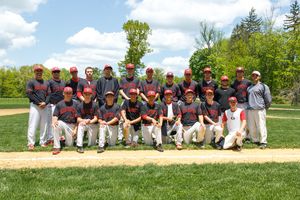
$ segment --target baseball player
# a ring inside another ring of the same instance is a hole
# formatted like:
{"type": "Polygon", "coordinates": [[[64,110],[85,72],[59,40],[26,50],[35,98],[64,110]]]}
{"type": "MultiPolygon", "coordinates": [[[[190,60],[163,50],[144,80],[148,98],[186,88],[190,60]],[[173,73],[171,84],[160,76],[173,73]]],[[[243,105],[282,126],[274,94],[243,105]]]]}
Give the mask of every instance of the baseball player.
{"type": "Polygon", "coordinates": [[[77,131],[77,112],[78,104],[76,101],[72,100],[73,91],[71,87],[65,87],[63,92],[64,98],[64,100],[60,101],[56,106],[53,115],[52,124],[53,128],[54,142],[53,150],[52,154],[55,155],[59,154],[61,150],[60,139],[60,135],[63,131],[65,134],[65,143],[68,147],[73,145],[73,135],[76,135],[77,131]]]}
{"type": "Polygon", "coordinates": [[[215,91],[214,100],[219,103],[221,108],[221,112],[224,113],[225,111],[225,110],[229,109],[229,105],[228,100],[229,97],[234,96],[235,92],[235,90],[233,88],[229,87],[229,80],[227,76],[226,75],[222,75],[224,76],[221,76],[221,87],[216,89],[215,91]]]}
{"type": "Polygon", "coordinates": [[[192,79],[192,71],[191,69],[187,69],[184,71],[184,75],[185,79],[182,82],[178,84],[182,95],[178,104],[181,105],[183,101],[184,103],[186,100],[185,91],[188,89],[192,90],[194,93],[193,101],[194,100],[195,100],[198,94],[197,87],[197,82],[193,80],[192,79]]]}
{"type": "Polygon", "coordinates": [[[203,71],[204,76],[202,81],[199,82],[198,87],[199,99],[200,97],[201,102],[205,102],[206,100],[206,90],[211,89],[214,93],[218,86],[217,82],[212,79],[212,76],[211,67],[205,67],[203,71]]]}
{"type": "Polygon", "coordinates": [[[47,146],[47,130],[48,122],[47,118],[48,114],[46,106],[46,99],[48,95],[49,91],[49,83],[43,79],[43,68],[40,64],[33,65],[34,74],[34,78],[28,81],[26,87],[26,92],[28,99],[29,97],[30,105],[29,117],[27,137],[28,143],[28,150],[32,151],[35,147],[35,132],[38,126],[40,130],[40,144],[43,148],[47,146]]]}
{"type": "Polygon", "coordinates": [[[183,126],[183,139],[186,144],[191,144],[189,143],[196,142],[199,146],[200,148],[204,148],[204,143],[205,125],[204,125],[202,112],[198,103],[194,102],[193,100],[195,93],[193,90],[189,89],[185,90],[186,102],[182,103],[179,108],[180,108],[181,116],[181,122],[183,126]],[[192,139],[196,138],[196,140],[192,139]],[[195,134],[196,137],[194,137],[195,134]]]}
{"type": "Polygon", "coordinates": [[[155,91],[155,101],[157,101],[159,97],[160,91],[160,86],[157,80],[153,80],[153,74],[154,72],[152,68],[150,67],[149,66],[146,70],[146,80],[142,81],[141,80],[140,89],[140,96],[141,96],[144,103],[148,102],[148,98],[146,96],[148,92],[149,91],[155,91]]]}
{"type": "Polygon", "coordinates": [[[222,121],[221,118],[221,111],[220,106],[221,105],[214,101],[213,102],[214,94],[213,90],[209,89],[207,90],[206,91],[206,101],[201,103],[201,108],[204,118],[204,123],[206,126],[205,139],[205,143],[208,144],[210,143],[217,148],[220,149],[222,148],[222,145],[220,145],[223,141],[224,137],[223,136],[223,129],[221,126],[222,121]]]}
{"type": "Polygon", "coordinates": [[[129,90],[130,100],[125,100],[121,108],[121,115],[124,121],[123,128],[124,126],[124,135],[126,143],[126,146],[130,147],[128,146],[136,147],[138,143],[139,133],[138,131],[141,129],[141,123],[140,125],[141,119],[141,112],[142,104],[137,98],[137,90],[133,88],[129,90]]]}
{"type": "Polygon", "coordinates": [[[119,83],[117,79],[113,77],[112,76],[112,67],[109,65],[107,64],[104,66],[103,73],[104,76],[98,79],[96,89],[99,107],[99,108],[103,106],[105,103],[105,93],[109,91],[113,91],[115,95],[114,100],[115,103],[117,103],[119,92],[119,83]]]}
{"type": "Polygon", "coordinates": [[[164,93],[165,101],[161,103],[162,110],[163,114],[162,135],[162,136],[164,143],[170,143],[169,137],[173,135],[175,135],[176,141],[176,147],[178,150],[182,150],[182,130],[181,117],[181,113],[179,107],[177,103],[172,101],[172,99],[173,95],[172,90],[165,90],[164,93]]]}
{"type": "Polygon", "coordinates": [[[166,75],[166,82],[161,88],[160,97],[161,101],[165,101],[164,92],[167,90],[171,90],[173,95],[172,97],[172,101],[177,103],[181,96],[181,92],[179,86],[175,83],[174,82],[174,76],[172,72],[168,72],[166,75]]]}
{"type": "Polygon", "coordinates": [[[157,103],[155,102],[156,92],[154,91],[148,91],[147,96],[148,102],[144,105],[143,106],[141,111],[142,121],[142,136],[143,134],[145,144],[150,145],[154,145],[159,152],[163,152],[162,143],[161,128],[163,120],[162,117],[162,113],[161,106],[157,103]]]}
{"type": "Polygon", "coordinates": [[[86,67],[85,71],[86,77],[86,79],[80,79],[80,81],[78,83],[77,92],[77,96],[80,101],[84,101],[84,98],[82,94],[84,89],[84,88],[88,87],[92,89],[93,92],[92,96],[92,100],[96,102],[97,98],[96,91],[97,80],[93,80],[93,68],[91,67],[86,67]]]}
{"type": "Polygon", "coordinates": [[[237,108],[237,101],[236,97],[231,97],[227,100],[229,101],[230,109],[227,109],[224,113],[223,117],[222,118],[222,128],[224,129],[225,125],[226,126],[228,130],[228,134],[225,138],[223,149],[236,148],[236,150],[241,151],[241,150],[243,143],[243,139],[246,135],[245,126],[246,128],[246,117],[245,112],[242,108],[237,108]]]}
{"type": "Polygon", "coordinates": [[[105,151],[104,150],[106,134],[108,135],[108,139],[107,142],[109,146],[113,146],[116,145],[117,138],[118,134],[118,127],[120,116],[120,107],[118,104],[114,103],[114,98],[115,94],[111,91],[109,91],[105,93],[106,102],[100,109],[100,111],[98,117],[100,126],[99,133],[99,146],[97,152],[97,153],[101,153],[105,151]]]}
{"type": "Polygon", "coordinates": [[[64,81],[60,79],[60,69],[57,67],[53,67],[51,71],[52,71],[52,79],[48,81],[49,83],[50,94],[48,96],[46,100],[46,102],[48,109],[48,130],[47,128],[48,134],[48,142],[49,144],[53,144],[53,138],[52,121],[52,117],[55,107],[57,103],[64,99],[63,92],[64,89],[66,85],[64,81]]]}
{"type": "Polygon", "coordinates": [[[90,88],[84,88],[83,94],[84,100],[84,101],[79,104],[77,111],[77,116],[78,114],[77,121],[78,125],[77,142],[77,152],[80,153],[84,153],[83,146],[83,144],[84,132],[87,131],[88,137],[88,146],[92,146],[96,144],[97,135],[98,131],[98,123],[97,125],[98,119],[98,107],[96,103],[91,100],[92,93],[92,89],[90,88]]]}
{"type": "MultiPolygon", "coordinates": [[[[139,93],[140,81],[135,77],[134,76],[134,72],[135,74],[134,68],[135,68],[134,64],[129,63],[129,64],[126,65],[127,76],[122,78],[120,81],[120,88],[119,92],[123,100],[128,100],[130,99],[129,94],[130,89],[136,89],[139,96],[140,91],[139,93]]],[[[118,137],[119,143],[121,143],[123,138],[123,120],[120,120],[118,137]]],[[[121,104],[121,107],[124,102],[125,101],[123,101],[121,104]]]]}
{"type": "Polygon", "coordinates": [[[258,143],[261,149],[265,149],[267,146],[267,139],[266,116],[266,110],[270,107],[272,100],[272,98],[269,87],[265,84],[264,84],[260,81],[261,77],[261,75],[259,71],[253,71],[252,74],[252,78],[253,84],[247,88],[249,102],[248,109],[248,120],[249,132],[253,142],[258,143]],[[259,132],[259,137],[257,133],[257,132],[259,132]]]}
{"type": "Polygon", "coordinates": [[[78,100],[77,93],[77,89],[79,81],[81,81],[81,79],[82,78],[78,77],[78,70],[76,66],[72,66],[74,67],[71,67],[69,71],[70,71],[71,77],[72,75],[71,79],[66,82],[66,86],[69,87],[71,87],[73,91],[73,100],[78,100]]]}

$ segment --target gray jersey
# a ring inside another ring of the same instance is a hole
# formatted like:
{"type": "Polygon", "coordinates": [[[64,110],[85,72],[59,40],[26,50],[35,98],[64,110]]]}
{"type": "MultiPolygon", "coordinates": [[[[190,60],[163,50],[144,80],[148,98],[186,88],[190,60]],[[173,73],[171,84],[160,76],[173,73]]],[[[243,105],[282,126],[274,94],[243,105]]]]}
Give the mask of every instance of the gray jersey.
{"type": "Polygon", "coordinates": [[[249,104],[248,109],[253,110],[258,110],[267,109],[270,107],[272,100],[272,98],[269,87],[266,85],[260,82],[254,85],[255,84],[253,84],[247,88],[248,96],[248,102],[249,104]]]}

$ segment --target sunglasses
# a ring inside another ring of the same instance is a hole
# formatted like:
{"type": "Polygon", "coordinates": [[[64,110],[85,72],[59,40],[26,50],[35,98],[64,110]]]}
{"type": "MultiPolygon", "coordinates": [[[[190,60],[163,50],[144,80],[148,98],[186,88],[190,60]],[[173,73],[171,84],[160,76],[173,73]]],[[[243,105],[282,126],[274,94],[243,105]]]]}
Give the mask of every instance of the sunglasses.
{"type": "Polygon", "coordinates": [[[60,71],[54,71],[51,73],[60,73],[60,71]]]}

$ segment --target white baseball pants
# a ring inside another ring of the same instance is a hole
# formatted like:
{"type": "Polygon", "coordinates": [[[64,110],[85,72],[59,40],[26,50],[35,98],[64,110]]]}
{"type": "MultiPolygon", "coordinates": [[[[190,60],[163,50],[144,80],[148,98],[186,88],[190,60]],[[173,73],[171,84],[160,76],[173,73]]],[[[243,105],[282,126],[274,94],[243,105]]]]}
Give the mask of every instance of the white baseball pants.
{"type": "Polygon", "coordinates": [[[98,124],[94,124],[80,125],[79,123],[78,127],[77,138],[77,146],[79,147],[83,147],[83,144],[84,132],[87,131],[88,139],[88,146],[94,146],[96,143],[97,136],[98,130],[98,124]]]}
{"type": "Polygon", "coordinates": [[[217,126],[209,124],[207,126],[206,124],[205,138],[205,142],[206,144],[210,144],[213,138],[214,136],[215,138],[215,143],[217,143],[220,139],[223,134],[223,127],[222,129],[220,125],[215,125],[217,126]]]}
{"type": "Polygon", "coordinates": [[[204,134],[200,132],[201,124],[198,122],[197,122],[192,126],[183,126],[183,139],[184,143],[188,144],[192,143],[194,137],[196,137],[196,142],[201,142],[203,139],[204,135],[201,134],[204,134]]]}
{"type": "Polygon", "coordinates": [[[106,138],[106,134],[108,135],[107,140],[107,142],[109,146],[113,146],[117,144],[116,143],[118,135],[118,130],[119,126],[117,125],[113,126],[107,125],[100,125],[99,130],[99,147],[103,147],[105,146],[106,138]]]}
{"type": "Polygon", "coordinates": [[[30,103],[29,119],[28,124],[28,130],[27,135],[28,145],[35,145],[35,136],[37,127],[39,126],[40,132],[40,140],[39,142],[41,145],[46,143],[47,141],[47,129],[48,123],[47,116],[48,112],[47,111],[47,107],[43,109],[42,109],[38,106],[32,103],[30,103]]]}
{"type": "Polygon", "coordinates": [[[52,104],[48,104],[47,106],[48,116],[46,117],[48,117],[47,121],[48,119],[47,134],[47,140],[53,140],[53,135],[52,120],[53,115],[56,105],[52,104]]]}
{"type": "Polygon", "coordinates": [[[262,110],[248,110],[248,123],[249,131],[251,138],[253,142],[267,143],[267,137],[266,118],[266,110],[264,109],[262,110]],[[259,132],[259,137],[258,135],[259,132]]]}
{"type": "Polygon", "coordinates": [[[162,144],[162,141],[161,128],[158,127],[153,125],[147,126],[146,127],[143,123],[142,126],[142,135],[144,139],[144,143],[147,145],[153,145],[153,139],[156,139],[156,145],[162,144]]]}
{"type": "Polygon", "coordinates": [[[183,127],[181,123],[178,126],[175,124],[172,125],[174,126],[168,127],[167,134],[167,136],[162,136],[163,138],[163,143],[170,143],[170,139],[169,138],[171,134],[172,131],[176,131],[176,135],[174,135],[175,140],[176,144],[177,145],[181,145],[183,140],[182,131],[183,127]]]}
{"type": "Polygon", "coordinates": [[[227,149],[235,146],[235,144],[239,146],[242,146],[243,144],[242,142],[245,137],[246,137],[246,133],[245,131],[240,135],[242,136],[237,136],[236,133],[236,131],[232,131],[234,132],[229,132],[227,136],[225,137],[224,146],[223,144],[223,149],[227,149]]]}
{"type": "Polygon", "coordinates": [[[58,120],[58,126],[54,128],[53,127],[54,144],[53,148],[61,148],[60,141],[60,137],[62,133],[63,130],[65,134],[65,145],[68,146],[72,146],[73,144],[73,136],[72,136],[74,128],[75,128],[76,124],[72,124],[66,123],[60,120],[58,120]]]}
{"type": "Polygon", "coordinates": [[[128,137],[126,143],[127,144],[131,144],[133,142],[138,143],[139,135],[139,130],[135,131],[134,126],[132,125],[130,125],[128,129],[128,137]]]}

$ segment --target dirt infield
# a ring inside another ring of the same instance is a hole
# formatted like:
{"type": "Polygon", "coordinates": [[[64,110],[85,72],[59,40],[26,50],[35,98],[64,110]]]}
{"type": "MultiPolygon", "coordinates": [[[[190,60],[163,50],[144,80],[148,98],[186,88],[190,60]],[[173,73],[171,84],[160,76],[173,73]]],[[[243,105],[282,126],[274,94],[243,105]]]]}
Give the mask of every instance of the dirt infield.
{"type": "Polygon", "coordinates": [[[0,153],[0,168],[10,169],[27,168],[34,168],[57,167],[61,168],[70,167],[82,167],[113,166],[118,165],[139,166],[147,164],[167,165],[172,164],[190,164],[194,163],[198,164],[211,163],[253,163],[276,162],[300,162],[300,149],[268,149],[264,150],[256,149],[245,149],[240,152],[236,152],[229,150],[218,151],[216,150],[185,150],[181,151],[173,150],[168,150],[162,153],[152,150],[124,151],[107,151],[101,154],[97,154],[96,151],[87,151],[83,154],[78,154],[77,152],[63,151],[61,154],[54,156],[49,152],[38,152],[0,153]]]}
{"type": "Polygon", "coordinates": [[[0,109],[0,116],[13,115],[17,114],[28,113],[29,111],[29,109],[27,108],[19,108],[17,109],[0,109]]]}

